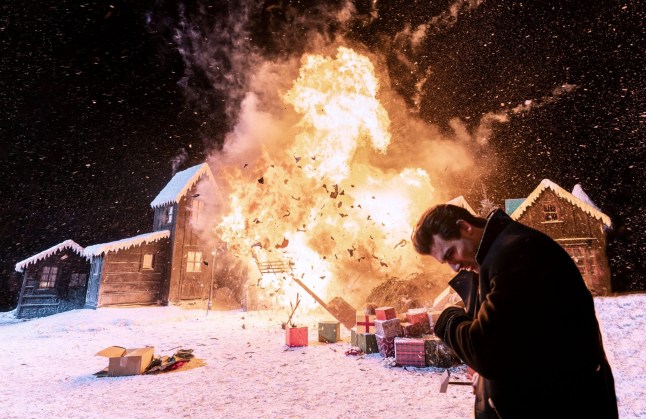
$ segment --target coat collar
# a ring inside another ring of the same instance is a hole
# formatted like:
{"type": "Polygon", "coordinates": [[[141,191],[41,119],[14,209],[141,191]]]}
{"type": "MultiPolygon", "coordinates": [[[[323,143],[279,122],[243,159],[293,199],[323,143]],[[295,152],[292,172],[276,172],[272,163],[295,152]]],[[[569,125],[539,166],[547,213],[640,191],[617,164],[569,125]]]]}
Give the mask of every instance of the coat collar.
{"type": "Polygon", "coordinates": [[[487,219],[487,223],[484,229],[483,235],[476,253],[476,261],[481,266],[487,254],[493,243],[502,230],[510,223],[513,221],[502,209],[496,209],[490,213],[487,219]]]}

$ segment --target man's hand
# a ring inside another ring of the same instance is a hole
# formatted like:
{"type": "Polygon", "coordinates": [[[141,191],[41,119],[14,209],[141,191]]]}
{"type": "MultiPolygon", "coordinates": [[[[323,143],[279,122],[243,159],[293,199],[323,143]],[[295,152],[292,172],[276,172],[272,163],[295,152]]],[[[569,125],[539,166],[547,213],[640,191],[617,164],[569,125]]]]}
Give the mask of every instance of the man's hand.
{"type": "Polygon", "coordinates": [[[476,394],[476,391],[479,380],[479,374],[476,372],[475,372],[472,377],[472,390],[473,394],[476,394]]]}
{"type": "Polygon", "coordinates": [[[451,328],[456,326],[463,321],[471,319],[463,308],[454,306],[450,306],[445,308],[440,315],[434,328],[434,332],[441,340],[450,345],[448,338],[451,328]]]}

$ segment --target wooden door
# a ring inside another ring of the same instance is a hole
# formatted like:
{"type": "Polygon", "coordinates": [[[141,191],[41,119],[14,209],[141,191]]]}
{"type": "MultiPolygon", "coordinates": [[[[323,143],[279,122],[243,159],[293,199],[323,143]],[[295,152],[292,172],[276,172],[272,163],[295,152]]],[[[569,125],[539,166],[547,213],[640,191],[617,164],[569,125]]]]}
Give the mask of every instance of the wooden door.
{"type": "Polygon", "coordinates": [[[183,259],[183,264],[180,276],[180,300],[189,300],[205,298],[205,291],[207,287],[205,280],[208,276],[209,270],[211,267],[203,263],[203,253],[196,250],[185,251],[183,259]]]}

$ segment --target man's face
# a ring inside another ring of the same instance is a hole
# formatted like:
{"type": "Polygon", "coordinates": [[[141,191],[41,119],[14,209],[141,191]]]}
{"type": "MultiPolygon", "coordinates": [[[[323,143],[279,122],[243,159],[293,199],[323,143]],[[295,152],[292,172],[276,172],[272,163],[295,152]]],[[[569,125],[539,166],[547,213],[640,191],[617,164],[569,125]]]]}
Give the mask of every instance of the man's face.
{"type": "Polygon", "coordinates": [[[459,221],[460,227],[460,237],[456,239],[445,240],[437,234],[433,236],[433,245],[431,248],[431,255],[441,263],[447,263],[455,272],[466,270],[478,273],[479,267],[476,261],[476,256],[481,236],[471,225],[463,221],[459,221]]]}

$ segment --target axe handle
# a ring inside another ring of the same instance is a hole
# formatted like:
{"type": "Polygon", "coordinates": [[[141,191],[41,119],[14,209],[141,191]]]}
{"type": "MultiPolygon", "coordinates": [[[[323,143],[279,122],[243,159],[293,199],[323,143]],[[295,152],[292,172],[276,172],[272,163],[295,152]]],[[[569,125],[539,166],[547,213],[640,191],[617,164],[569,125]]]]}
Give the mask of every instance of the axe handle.
{"type": "Polygon", "coordinates": [[[310,295],[327,311],[329,312],[330,310],[327,304],[319,297],[308,287],[299,279],[296,276],[292,275],[293,280],[296,282],[310,295]]]}

